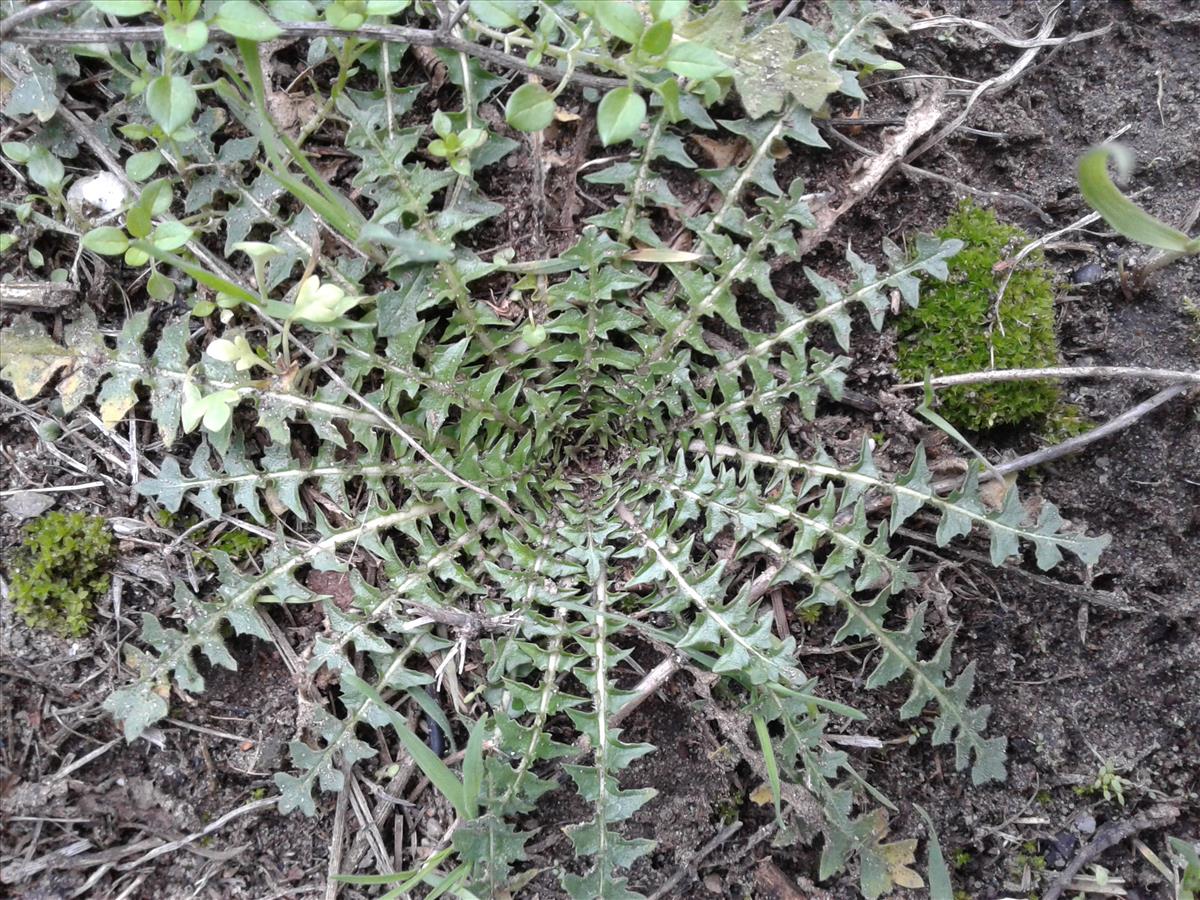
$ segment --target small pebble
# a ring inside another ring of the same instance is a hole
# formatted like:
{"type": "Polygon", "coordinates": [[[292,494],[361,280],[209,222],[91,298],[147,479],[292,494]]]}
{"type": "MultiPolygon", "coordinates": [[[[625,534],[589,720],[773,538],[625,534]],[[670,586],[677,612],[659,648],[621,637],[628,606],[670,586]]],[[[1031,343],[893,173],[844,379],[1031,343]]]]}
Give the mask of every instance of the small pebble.
{"type": "Polygon", "coordinates": [[[1075,828],[1083,835],[1090,835],[1094,833],[1096,829],[1096,819],[1089,813],[1081,813],[1074,821],[1075,828]]]}
{"type": "Polygon", "coordinates": [[[1105,275],[1104,269],[1097,262],[1090,262],[1075,270],[1072,276],[1072,283],[1079,285],[1086,285],[1095,283],[1103,279],[1105,275]]]}

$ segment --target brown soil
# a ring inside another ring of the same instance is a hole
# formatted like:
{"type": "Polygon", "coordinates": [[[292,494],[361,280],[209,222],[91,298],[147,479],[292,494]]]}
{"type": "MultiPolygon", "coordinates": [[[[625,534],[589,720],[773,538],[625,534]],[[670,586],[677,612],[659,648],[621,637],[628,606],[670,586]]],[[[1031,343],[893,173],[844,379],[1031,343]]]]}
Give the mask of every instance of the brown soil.
{"type": "MultiPolygon", "coordinates": [[[[1009,737],[1008,782],[976,789],[955,769],[951,751],[930,746],[923,724],[896,721],[902,690],[867,696],[856,690],[861,660],[843,655],[808,659],[826,689],[869,714],[855,731],[884,740],[884,750],[852,750],[859,772],[900,806],[890,829],[896,837],[924,836],[913,803],[930,810],[963,896],[979,899],[1038,895],[1094,832],[1165,801],[1180,811],[1174,825],[1137,836],[1162,855],[1166,834],[1200,838],[1200,410],[1194,401],[1177,400],[1116,437],[1025,479],[1076,524],[1112,535],[1113,544],[1093,571],[1065,566],[1044,577],[1030,565],[991,569],[971,544],[941,552],[915,535],[923,593],[939,611],[930,621],[942,636],[956,630],[956,659],[978,661],[976,701],[992,706],[991,732],[1009,737]],[[1113,764],[1125,782],[1123,806],[1091,789],[1103,763],[1113,764]]],[[[21,897],[292,897],[324,893],[336,797],[323,793],[314,818],[257,810],[169,855],[146,861],[128,846],[151,837],[180,838],[274,789],[271,778],[296,730],[297,687],[276,655],[254,641],[235,641],[239,673],[205,669],[207,692],[172,703],[174,716],[145,740],[127,746],[98,704],[123,678],[116,650],[137,625],[131,611],[164,611],[172,602],[152,518],[120,486],[53,495],[59,507],[109,515],[122,541],[116,608],[107,604],[90,636],[71,642],[29,632],[4,603],[0,621],[0,788],[6,889],[21,897]],[[56,780],[53,775],[102,746],[99,756],[56,780]],[[74,844],[75,856],[48,853],[74,844]]],[[[999,201],[1000,214],[1041,235],[1084,215],[1072,172],[1081,151],[1128,126],[1122,138],[1137,152],[1140,201],[1167,221],[1182,222],[1200,192],[1200,10],[1185,2],[1071,0],[1058,34],[1113,25],[1105,36],[1045,52],[1009,93],[981,101],[967,124],[1002,136],[956,135],[917,164],[980,189],[1020,194],[1050,217],[1044,222],[1025,205],[999,201]]],[[[770,809],[751,798],[762,781],[716,731],[688,676],[681,675],[626,722],[626,738],[659,748],[627,771],[625,782],[660,792],[632,821],[631,836],[654,837],[659,847],[634,867],[630,886],[653,894],[733,821],[742,823],[669,890],[666,897],[856,897],[849,878],[810,887],[818,855],[812,847],[771,847],[770,809]]],[[[1116,276],[1116,258],[1130,247],[1114,236],[1091,230],[1069,239],[1084,244],[1048,255],[1062,275],[1059,324],[1064,363],[1198,368],[1200,357],[1200,263],[1175,265],[1128,297],[1116,276]],[[1101,282],[1075,287],[1070,275],[1093,260],[1105,269],[1101,282]]],[[[874,198],[842,222],[833,243],[868,251],[883,237],[939,226],[963,194],[943,183],[894,174],[874,198]]],[[[495,197],[515,211],[487,228],[479,246],[510,244],[525,258],[563,246],[560,212],[570,202],[577,218],[597,211],[552,169],[546,185],[555,219],[542,220],[523,209],[529,174],[515,161],[495,177],[495,197]]],[[[982,80],[1007,68],[1019,52],[964,29],[899,39],[897,53],[910,69],[982,80]]],[[[40,453],[26,417],[0,404],[2,489],[78,482],[62,461],[40,453]]],[[[533,865],[552,867],[570,858],[559,826],[579,818],[573,791],[552,793],[522,827],[535,830],[533,865]]],[[[1114,416],[1154,391],[1136,382],[1068,384],[1066,398],[1098,422],[1114,416]]],[[[1099,857],[1134,899],[1167,896],[1153,868],[1127,840],[1099,857]]],[[[1021,34],[1033,32],[1042,12],[1030,3],[933,3],[934,11],[978,17],[1021,34]]],[[[786,162],[818,188],[844,178],[855,154],[839,144],[829,153],[797,153],[786,162]]],[[[878,362],[858,372],[849,387],[870,396],[888,385],[892,337],[877,339],[878,362]]],[[[866,115],[904,115],[910,82],[871,90],[866,115]]],[[[859,411],[830,407],[825,436],[851,438],[875,423],[859,411]]],[[[1025,452],[1039,441],[1027,431],[982,438],[985,452],[1025,452]]],[[[561,127],[548,148],[570,160],[583,123],[561,127]]],[[[556,879],[546,870],[523,896],[559,897],[556,879]]],[[[121,317],[120,294],[92,297],[110,323],[121,317]]],[[[0,512],[0,550],[15,545],[18,521],[0,512]]],[[[803,637],[810,648],[826,646],[834,628],[821,621],[803,637]]],[[[424,793],[404,818],[443,816],[424,793]]],[[[794,264],[776,275],[778,286],[804,283],[794,264]]],[[[310,627],[299,613],[276,618],[283,629],[310,627]]],[[[0,172],[5,197],[19,192],[9,173],[0,172]]],[[[887,449],[902,460],[912,445],[900,439],[887,449]]],[[[876,146],[880,136],[866,129],[855,139],[876,146]]],[[[344,887],[342,897],[368,896],[344,887]]]]}

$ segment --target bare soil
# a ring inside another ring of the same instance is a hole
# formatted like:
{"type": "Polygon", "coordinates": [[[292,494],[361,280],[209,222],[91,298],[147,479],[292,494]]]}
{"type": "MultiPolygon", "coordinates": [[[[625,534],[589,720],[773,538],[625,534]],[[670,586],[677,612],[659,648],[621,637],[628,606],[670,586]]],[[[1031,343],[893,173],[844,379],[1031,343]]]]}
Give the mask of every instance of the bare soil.
{"type": "MultiPolygon", "coordinates": [[[[977,788],[954,769],[952,750],[931,747],[923,722],[901,723],[894,716],[904,689],[874,697],[859,690],[864,662],[852,654],[826,654],[834,624],[792,625],[825,690],[869,714],[855,732],[881,739],[882,749],[851,751],[861,773],[900,807],[890,826],[895,838],[924,836],[913,803],[930,810],[963,896],[978,899],[1039,896],[1095,833],[1163,803],[1179,812],[1174,824],[1136,836],[1161,855],[1166,834],[1200,839],[1200,405],[1180,398],[1111,440],[1024,477],[1025,489],[1049,498],[1078,526],[1112,535],[1112,547],[1091,571],[1067,564],[1043,576],[1031,564],[992,569],[974,544],[939,551],[913,526],[922,597],[932,600],[934,632],[956,635],[956,659],[978,662],[976,700],[992,706],[991,732],[1009,736],[1008,782],[977,788]],[[1125,783],[1123,805],[1092,788],[1102,765],[1112,764],[1125,783]]],[[[190,836],[230,811],[273,793],[272,779],[297,728],[297,686],[273,651],[253,641],[235,641],[240,672],[208,671],[205,694],[172,700],[173,715],[146,740],[127,745],[98,704],[122,680],[119,647],[134,636],[137,611],[165,611],[172,603],[163,541],[152,516],[115,478],[110,486],[50,495],[60,507],[106,514],[123,542],[112,595],[89,636],[72,642],[32,633],[0,606],[0,784],[5,888],[13,897],[287,897],[325,894],[336,796],[323,793],[314,819],[257,809],[165,856],[143,858],[158,842],[190,836]]],[[[1025,202],[996,199],[1000,214],[1040,236],[1084,215],[1072,170],[1082,150],[1118,132],[1137,153],[1140,202],[1169,222],[1183,221],[1200,193],[1200,10],[1187,2],[1071,0],[1057,34],[1113,26],[1105,36],[1047,51],[1007,94],[984,97],[967,123],[991,135],[958,133],[915,163],[977,189],[1021,195],[1025,202]]],[[[755,801],[762,780],[722,735],[690,676],[682,673],[626,722],[626,737],[659,747],[627,772],[625,782],[660,792],[633,820],[631,832],[659,842],[631,873],[631,886],[651,894],[664,887],[666,897],[854,898],[848,877],[812,887],[818,852],[810,846],[772,847],[770,807],[755,801]]],[[[1059,329],[1064,364],[1118,364],[1195,370],[1200,361],[1200,263],[1167,268],[1136,294],[1126,295],[1116,271],[1126,241],[1091,229],[1048,255],[1060,274],[1059,329]],[[1092,261],[1104,269],[1097,283],[1074,285],[1071,276],[1092,261]]],[[[513,210],[478,241],[516,246],[522,258],[558,250],[606,189],[575,182],[574,167],[601,150],[586,120],[550,134],[545,148],[566,160],[547,174],[550,218],[526,209],[532,176],[519,160],[501,164],[492,195],[513,210]]],[[[874,199],[843,220],[831,244],[869,251],[883,238],[938,227],[965,193],[945,183],[894,172],[874,199]]],[[[897,54],[911,70],[981,80],[1007,69],[1019,53],[973,30],[900,37],[897,54]]],[[[29,418],[5,397],[0,399],[0,489],[107,480],[108,461],[84,475],[39,449],[29,418]]],[[[582,813],[572,791],[551,793],[522,827],[538,830],[532,864],[549,868],[570,859],[560,827],[582,813]]],[[[1126,381],[1070,383],[1065,396],[1095,421],[1105,421],[1153,393],[1152,386],[1126,381]]],[[[1033,33],[1045,10],[1032,3],[994,1],[931,3],[931,10],[980,18],[1019,34],[1033,33]]],[[[1154,870],[1127,839],[1099,857],[1133,899],[1167,896],[1154,870]]],[[[802,172],[813,190],[838,184],[857,161],[854,151],[836,143],[830,152],[795,152],[779,178],[802,172]]],[[[818,430],[833,446],[874,430],[884,415],[830,404],[818,430]]],[[[886,332],[876,340],[876,361],[854,374],[850,388],[870,398],[890,386],[894,339],[886,332]]],[[[869,90],[868,116],[903,116],[913,83],[897,82],[869,90]]],[[[445,816],[419,784],[410,784],[403,829],[385,833],[402,843],[423,818],[445,816]]],[[[1033,429],[981,436],[985,453],[1023,453],[1042,443],[1033,429]]],[[[116,290],[88,297],[110,324],[123,315],[116,290]]],[[[0,511],[0,551],[14,547],[19,522],[0,511]]],[[[549,869],[522,896],[560,896],[549,869]]],[[[806,290],[798,264],[779,271],[776,286],[806,290]]],[[[882,449],[902,466],[913,443],[902,434],[882,449]]],[[[109,441],[93,429],[90,440],[121,462],[123,435],[109,441]]],[[[285,634],[312,627],[301,613],[276,617],[285,634]]],[[[853,139],[876,148],[882,129],[864,126],[853,139]]],[[[806,264],[836,268],[836,252],[827,248],[806,264]]],[[[355,813],[350,811],[345,856],[354,856],[355,813]]],[[[0,192],[20,196],[10,174],[0,170],[0,192]]],[[[342,897],[369,896],[343,887],[342,897]]]]}

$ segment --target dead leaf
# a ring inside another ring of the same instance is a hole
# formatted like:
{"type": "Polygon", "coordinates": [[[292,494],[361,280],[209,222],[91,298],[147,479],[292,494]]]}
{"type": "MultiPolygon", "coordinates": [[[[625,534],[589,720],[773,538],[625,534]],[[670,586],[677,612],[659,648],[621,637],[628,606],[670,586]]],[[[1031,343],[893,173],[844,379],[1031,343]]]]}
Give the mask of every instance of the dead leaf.
{"type": "Polygon", "coordinates": [[[666,263],[678,263],[693,262],[702,258],[702,254],[690,251],[678,250],[667,248],[640,248],[623,253],[623,258],[630,261],[661,264],[666,263]]]}
{"type": "Polygon", "coordinates": [[[348,573],[342,572],[328,572],[313,570],[308,575],[305,581],[306,588],[319,594],[330,596],[339,609],[346,611],[352,606],[354,597],[353,587],[348,573]]]}
{"type": "Polygon", "coordinates": [[[698,145],[711,160],[714,168],[723,169],[732,165],[742,157],[749,149],[748,143],[741,137],[724,141],[693,133],[691,140],[698,145]]]}
{"type": "Polygon", "coordinates": [[[561,108],[556,106],[554,113],[554,118],[556,121],[566,123],[578,121],[582,118],[580,115],[561,108]]]}
{"type": "Polygon", "coordinates": [[[55,501],[53,497],[47,494],[28,491],[23,491],[5,499],[4,508],[20,522],[40,515],[54,505],[55,501]]]}
{"type": "Polygon", "coordinates": [[[761,806],[772,805],[774,802],[774,794],[768,784],[762,784],[749,795],[749,799],[754,803],[761,806]]]}
{"type": "Polygon", "coordinates": [[[17,398],[24,401],[35,398],[59,371],[71,367],[75,359],[74,355],[56,343],[39,324],[29,317],[23,315],[14,320],[13,325],[4,332],[0,347],[0,376],[11,382],[17,398]]]}
{"type": "Polygon", "coordinates": [[[915,861],[915,854],[917,846],[917,839],[907,839],[901,841],[879,845],[877,849],[887,865],[889,876],[895,885],[913,889],[924,888],[924,882],[918,873],[910,867],[915,861]]]}
{"type": "Polygon", "coordinates": [[[875,897],[897,886],[916,889],[924,887],[924,882],[918,873],[909,867],[915,862],[916,839],[908,839],[884,844],[890,826],[886,810],[879,808],[862,817],[869,826],[873,853],[864,854],[862,861],[863,869],[862,878],[864,891],[875,897]]]}
{"type": "Polygon", "coordinates": [[[1008,492],[1016,482],[1016,477],[1015,473],[1002,479],[989,479],[980,485],[980,496],[987,508],[992,511],[999,510],[1003,508],[1008,492]]]}
{"type": "Polygon", "coordinates": [[[280,91],[269,92],[267,99],[267,109],[279,129],[295,139],[306,124],[316,117],[319,108],[314,98],[310,96],[296,96],[280,91]]]}

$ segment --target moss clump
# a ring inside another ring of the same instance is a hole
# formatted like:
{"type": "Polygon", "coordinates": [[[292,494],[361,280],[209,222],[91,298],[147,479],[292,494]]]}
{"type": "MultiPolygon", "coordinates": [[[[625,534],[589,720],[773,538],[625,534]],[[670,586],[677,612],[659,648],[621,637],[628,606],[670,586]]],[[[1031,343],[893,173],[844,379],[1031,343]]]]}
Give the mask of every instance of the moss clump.
{"type": "Polygon", "coordinates": [[[49,512],[23,528],[23,541],[13,559],[11,595],[15,611],[30,627],[48,629],[61,635],[80,636],[86,631],[91,617],[94,598],[108,591],[109,579],[106,569],[113,547],[113,538],[101,518],[78,513],[49,512]]]}
{"type": "MultiPolygon", "coordinates": [[[[920,307],[906,311],[899,321],[899,374],[906,380],[922,380],[927,370],[935,376],[986,370],[1055,366],[1057,361],[1052,280],[1040,251],[1030,254],[1010,279],[1000,310],[1003,333],[998,328],[988,335],[989,312],[1003,276],[994,267],[1030,239],[1020,228],[1000,223],[992,212],[965,202],[938,233],[943,239],[958,238],[966,245],[949,263],[950,277],[944,282],[930,281],[923,286],[920,307]]],[[[939,391],[939,412],[955,426],[976,430],[1020,422],[1051,413],[1060,395],[1054,382],[1028,382],[963,386],[939,391]]]]}

